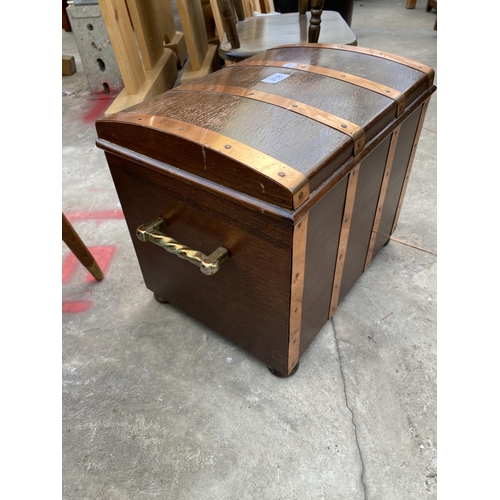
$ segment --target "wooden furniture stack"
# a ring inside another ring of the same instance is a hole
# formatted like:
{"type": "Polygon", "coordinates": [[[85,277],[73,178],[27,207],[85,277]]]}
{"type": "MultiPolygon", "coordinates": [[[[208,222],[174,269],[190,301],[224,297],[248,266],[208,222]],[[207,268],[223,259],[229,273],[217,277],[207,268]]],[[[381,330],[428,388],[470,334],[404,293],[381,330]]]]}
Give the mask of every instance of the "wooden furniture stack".
{"type": "Polygon", "coordinates": [[[219,69],[221,67],[219,57],[217,53],[218,45],[213,43],[209,43],[205,21],[205,16],[201,0],[176,0],[177,7],[179,14],[188,49],[189,57],[189,62],[181,77],[181,83],[188,83],[219,69]]]}
{"type": "Polygon", "coordinates": [[[176,32],[172,7],[170,0],[99,0],[100,7],[123,80],[124,88],[105,113],[106,116],[141,102],[150,97],[162,93],[172,87],[178,75],[178,67],[186,60],[187,52],[183,34],[176,32]]]}

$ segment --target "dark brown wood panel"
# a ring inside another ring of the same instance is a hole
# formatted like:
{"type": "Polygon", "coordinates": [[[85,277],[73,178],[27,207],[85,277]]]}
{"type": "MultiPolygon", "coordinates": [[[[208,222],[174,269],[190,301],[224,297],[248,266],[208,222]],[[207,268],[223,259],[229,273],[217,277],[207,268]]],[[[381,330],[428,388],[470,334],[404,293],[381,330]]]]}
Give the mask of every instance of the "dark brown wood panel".
{"type": "Polygon", "coordinates": [[[302,355],[328,319],[338,245],[347,185],[347,176],[330,190],[309,212],[304,290],[300,344],[300,354],[302,355]]]}
{"type": "Polygon", "coordinates": [[[390,137],[387,137],[376,149],[361,162],[352,218],[340,290],[339,303],[344,298],[360,276],[363,273],[379,196],[381,186],[390,144],[390,137]]]}
{"type": "Polygon", "coordinates": [[[291,271],[291,247],[293,226],[287,221],[256,213],[241,206],[237,201],[224,200],[193,185],[161,174],[162,182],[157,182],[159,177],[145,172],[135,164],[117,156],[107,153],[108,162],[147,288],[159,295],[282,373],[286,373],[287,365],[291,271]],[[160,215],[167,220],[167,235],[192,248],[208,254],[220,246],[228,248],[231,257],[214,276],[204,276],[197,267],[153,244],[139,241],[135,235],[137,227],[160,215]]]}
{"type": "Polygon", "coordinates": [[[411,153],[422,109],[422,107],[420,107],[408,117],[408,118],[401,126],[401,131],[396,150],[393,165],[379,227],[377,237],[374,248],[374,255],[377,254],[390,237],[394,220],[398,206],[399,200],[408,166],[411,153]]]}

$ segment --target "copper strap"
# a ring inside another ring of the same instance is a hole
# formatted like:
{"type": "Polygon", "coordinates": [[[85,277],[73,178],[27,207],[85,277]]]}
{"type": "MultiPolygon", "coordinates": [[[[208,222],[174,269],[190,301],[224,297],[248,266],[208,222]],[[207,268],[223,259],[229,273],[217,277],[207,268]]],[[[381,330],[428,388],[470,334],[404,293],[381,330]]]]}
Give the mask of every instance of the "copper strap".
{"type": "Polygon", "coordinates": [[[238,141],[218,133],[199,126],[184,122],[171,118],[146,114],[130,113],[122,114],[117,117],[120,121],[134,122],[140,125],[157,129],[182,138],[209,149],[214,150],[223,155],[243,164],[278,183],[291,192],[293,197],[293,209],[297,208],[308,199],[310,192],[308,179],[304,174],[284,163],[258,150],[238,141]]]}
{"type": "Polygon", "coordinates": [[[387,158],[377,206],[368,250],[366,258],[364,270],[368,268],[372,261],[374,249],[381,220],[383,208],[388,187],[397,145],[401,127],[401,125],[395,129],[392,135],[387,158]]]}
{"type": "Polygon", "coordinates": [[[288,61],[262,61],[244,60],[237,65],[251,65],[273,67],[283,67],[288,69],[304,71],[310,73],[317,74],[338,80],[345,81],[356,86],[369,90],[393,99],[397,104],[397,117],[405,110],[405,98],[404,94],[395,89],[361,77],[344,72],[319,66],[310,65],[301,63],[296,63],[288,61]]]}
{"type": "Polygon", "coordinates": [[[276,106],[289,110],[328,126],[349,136],[353,139],[354,145],[354,154],[357,154],[363,147],[365,143],[365,134],[363,129],[357,125],[332,114],[315,107],[305,104],[299,101],[268,93],[251,89],[230,86],[199,84],[189,84],[171,89],[178,91],[190,91],[194,90],[226,94],[244,97],[267,103],[276,106]]]}
{"type": "Polygon", "coordinates": [[[428,66],[407,58],[387,52],[356,46],[337,44],[309,44],[306,43],[302,44],[295,44],[283,45],[275,48],[292,48],[296,47],[319,48],[333,49],[354,52],[381,58],[401,64],[424,73],[428,76],[428,87],[431,87],[433,82],[435,73],[433,69],[428,66]]]}
{"type": "Polygon", "coordinates": [[[396,228],[398,221],[404,198],[413,164],[418,143],[423,125],[425,118],[426,112],[430,101],[428,100],[423,104],[416,133],[413,144],[407,169],[404,180],[403,185],[398,204],[397,210],[391,231],[391,235],[396,228]]]}
{"type": "Polygon", "coordinates": [[[304,289],[305,266],[308,222],[308,213],[294,226],[293,236],[292,259],[291,293],[290,310],[290,318],[288,356],[288,373],[290,373],[299,361],[300,351],[300,339],[302,319],[302,309],[304,289]]]}
{"type": "Polygon", "coordinates": [[[331,297],[329,318],[331,317],[337,308],[339,303],[340,289],[344,267],[352,217],[359,173],[361,162],[354,167],[349,175],[343,216],[339,240],[332,292],[331,297]]]}

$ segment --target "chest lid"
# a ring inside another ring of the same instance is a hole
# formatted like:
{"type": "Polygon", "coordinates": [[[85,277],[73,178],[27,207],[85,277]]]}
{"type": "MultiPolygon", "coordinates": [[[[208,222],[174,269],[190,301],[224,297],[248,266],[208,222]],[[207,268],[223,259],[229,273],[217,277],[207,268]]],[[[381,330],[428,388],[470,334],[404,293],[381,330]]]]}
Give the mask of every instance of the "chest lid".
{"type": "Polygon", "coordinates": [[[105,150],[125,155],[129,154],[145,156],[259,199],[290,210],[298,208],[325,181],[365,155],[376,142],[387,135],[436,89],[433,85],[434,71],[428,66],[391,54],[365,48],[342,45],[302,44],[273,49],[211,74],[191,84],[183,85],[97,122],[98,146],[105,150]]]}

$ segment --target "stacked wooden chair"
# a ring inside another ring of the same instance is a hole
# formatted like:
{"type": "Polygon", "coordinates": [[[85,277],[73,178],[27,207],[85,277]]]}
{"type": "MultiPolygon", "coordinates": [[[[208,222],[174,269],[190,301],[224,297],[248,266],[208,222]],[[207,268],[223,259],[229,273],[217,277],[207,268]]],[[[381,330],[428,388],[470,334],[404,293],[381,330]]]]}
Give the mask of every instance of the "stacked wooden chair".
{"type": "Polygon", "coordinates": [[[324,0],[311,0],[311,9],[307,12],[308,0],[298,0],[298,12],[274,15],[245,17],[245,12],[243,0],[211,0],[212,10],[217,11],[216,20],[219,16],[218,30],[225,32],[220,42],[219,55],[226,61],[237,62],[269,49],[282,45],[302,43],[315,43],[357,45],[356,37],[346,22],[338,12],[323,10],[324,0]]]}

